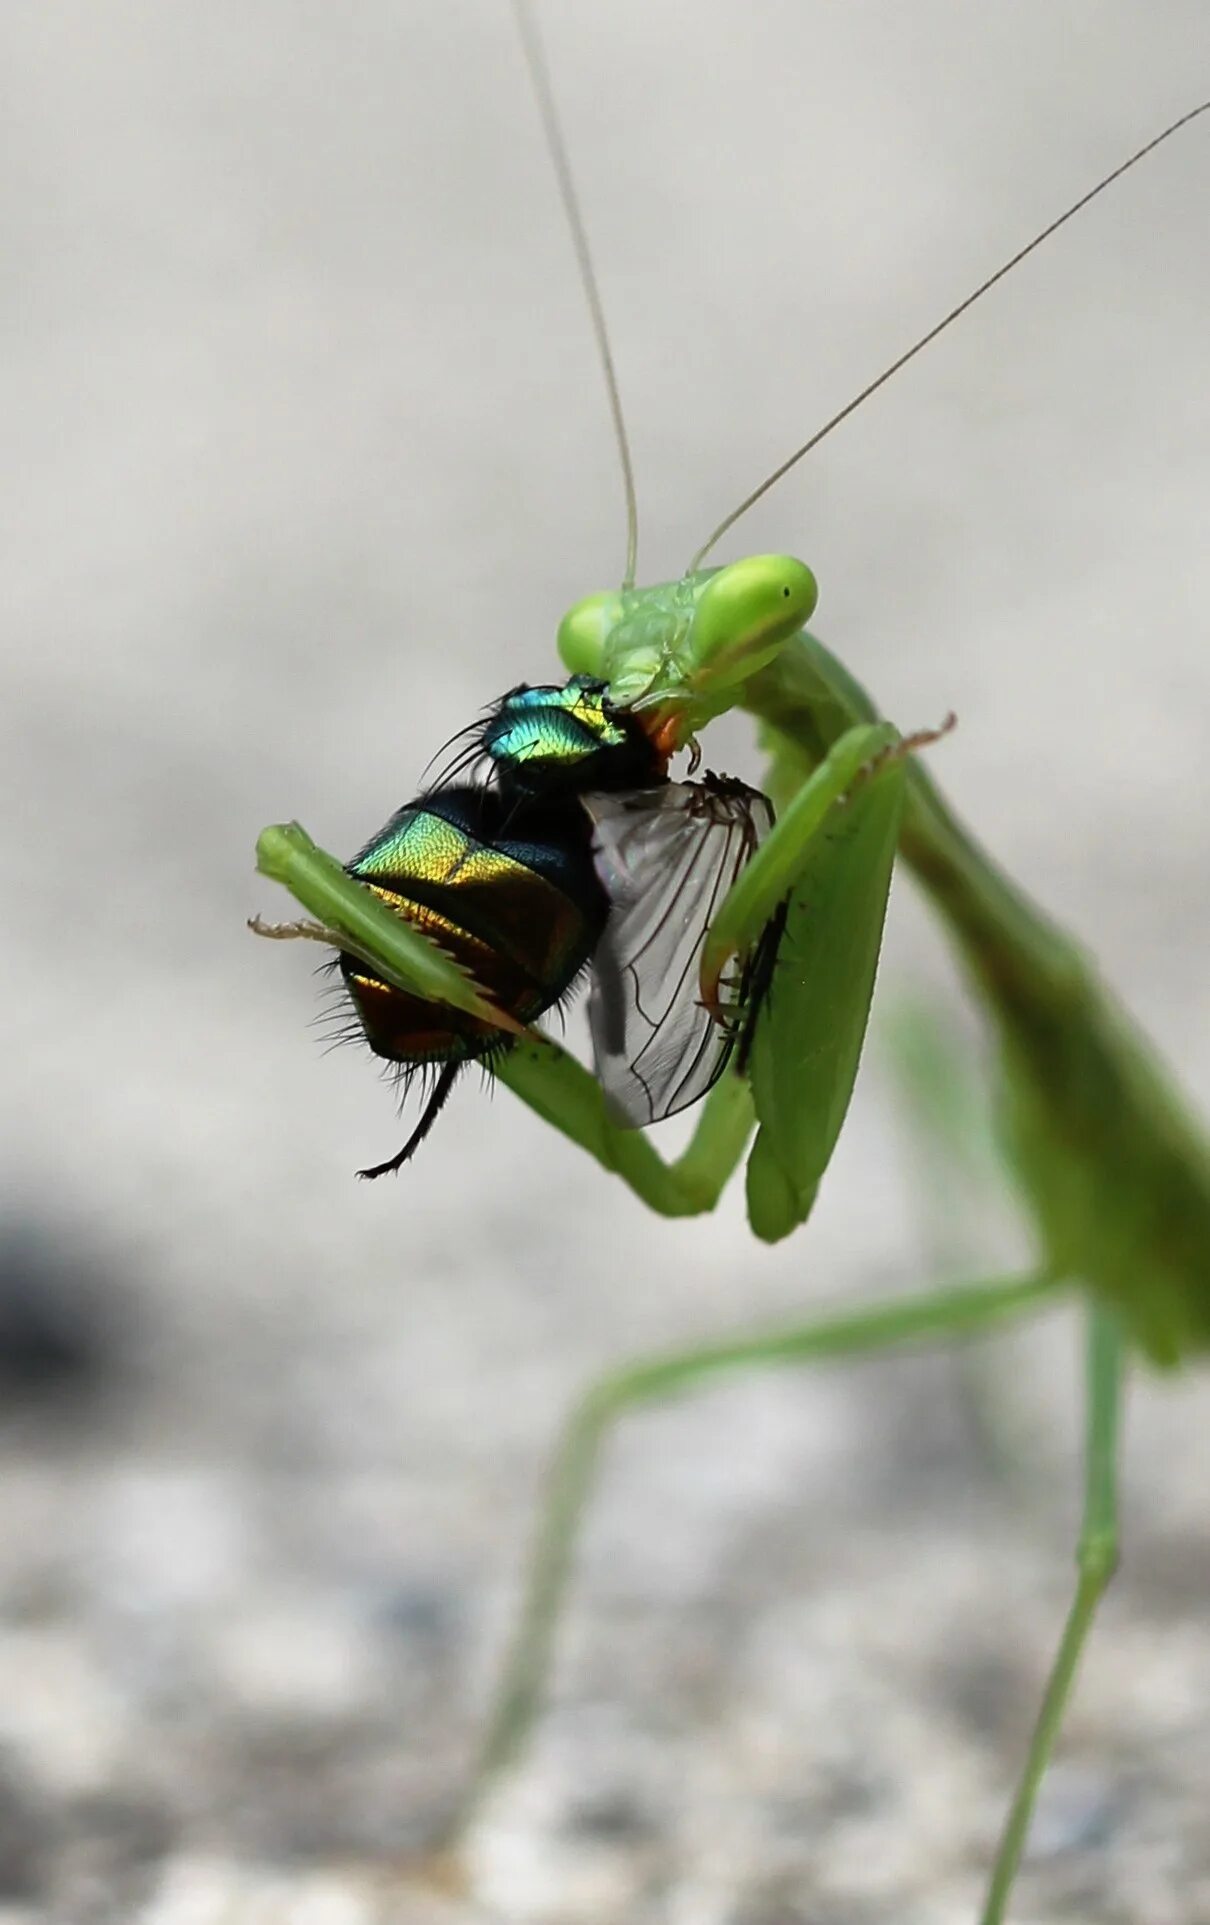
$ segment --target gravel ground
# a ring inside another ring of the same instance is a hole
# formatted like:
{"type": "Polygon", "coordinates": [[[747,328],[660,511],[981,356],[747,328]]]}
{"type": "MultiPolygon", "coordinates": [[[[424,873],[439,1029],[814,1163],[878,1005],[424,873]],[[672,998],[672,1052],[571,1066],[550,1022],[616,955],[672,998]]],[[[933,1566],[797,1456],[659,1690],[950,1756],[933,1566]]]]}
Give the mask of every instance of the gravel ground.
{"type": "MultiPolygon", "coordinates": [[[[773,1252],[752,1247],[736,1196],[709,1223],[660,1224],[511,1101],[465,1089],[408,1175],[367,1191],[349,1172],[395,1147],[391,1101],[357,1053],[319,1054],[305,957],[252,944],[243,917],[281,909],[249,866],[260,824],[296,814],[331,848],[349,850],[412,789],[431,751],[510,682],[550,674],[561,608],[619,571],[618,492],[578,290],[506,9],[486,0],[426,7],[14,0],[5,10],[5,448],[15,467],[6,520],[4,1145],[0,1223],[0,1925],[456,1925],[514,1919],[566,1925],[957,1925],[969,1920],[1065,1603],[1076,1504],[1074,1327],[1066,1311],[995,1347],[731,1385],[630,1424],[607,1457],[540,1734],[476,1826],[459,1882],[423,1874],[422,1852],[461,1782],[514,1603],[544,1455],[573,1394],[619,1356],[920,1283],[945,1261],[994,1272],[1026,1248],[1007,1203],[925,1191],[896,1107],[887,1041],[898,999],[919,994],[971,1027],[942,945],[906,886],[895,893],[877,1029],[847,1132],[810,1233],[773,1252]]],[[[990,847],[1083,935],[1204,1107],[1210,1105],[1210,818],[1205,214],[1210,136],[1196,130],[1140,171],[865,411],[744,527],[743,547],[802,551],[822,579],[821,631],[905,726],[960,714],[935,768],[990,847]]],[[[646,576],[671,575],[742,490],[1026,236],[1199,92],[1210,41],[1201,0],[819,5],[547,5],[551,49],[636,432],[646,576]]],[[[1194,1376],[1136,1386],[1125,1475],[1126,1552],[1041,1809],[1015,1919],[1177,1925],[1210,1921],[1209,1393],[1194,1376]]],[[[724,728],[711,760],[753,774],[750,745],[724,728]]]]}

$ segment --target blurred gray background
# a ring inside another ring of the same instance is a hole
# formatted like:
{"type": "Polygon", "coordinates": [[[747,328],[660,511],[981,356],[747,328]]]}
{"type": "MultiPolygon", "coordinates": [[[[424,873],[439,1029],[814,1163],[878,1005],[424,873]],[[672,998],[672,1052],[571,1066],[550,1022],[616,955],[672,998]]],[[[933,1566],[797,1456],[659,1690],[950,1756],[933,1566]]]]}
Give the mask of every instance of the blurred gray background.
{"type": "MultiPolygon", "coordinates": [[[[923,993],[970,1030],[943,946],[904,883],[893,899],[877,1023],[849,1125],[810,1231],[775,1251],[752,1243],[735,1193],[711,1221],[665,1225],[512,1101],[465,1086],[413,1169],[370,1189],[350,1173],[397,1146],[391,1097],[359,1052],[319,1053],[309,955],[255,945],[243,918],[287,907],[251,870],[260,825],[297,814],[327,847],[350,852],[413,789],[432,751],[507,685],[557,674],[552,633],[565,604],[621,572],[621,495],[580,291],[508,10],[496,0],[330,6],[9,0],[3,11],[6,935],[0,1478],[0,1918],[330,1924],[486,1918],[768,1925],[968,1921],[1065,1601],[1075,1509],[1075,1330],[1062,1312],[1013,1345],[738,1384],[632,1424],[608,1458],[540,1739],[483,1817],[463,1896],[438,1896],[403,1865],[459,1784],[514,1599],[544,1455],[574,1392],[622,1355],[936,1279],[940,1261],[994,1271],[1028,1249],[1001,1196],[923,1190],[888,1064],[896,1006],[923,993]]],[[[789,548],[819,573],[819,630],[905,727],[961,717],[933,766],[989,847],[1086,941],[1203,1106],[1210,1106],[1209,395],[1210,129],[1203,124],[1129,178],[867,408],[746,522],[726,552],[789,548]]],[[[668,577],[761,474],[1067,201],[1207,89],[1210,25],[1202,0],[643,5],[565,0],[542,11],[637,449],[645,578],[668,577]]],[[[1210,1526],[1208,1389],[1190,1379],[1137,1386],[1126,1477],[1126,1555],[1043,1806],[1019,1916],[1182,1925],[1210,1919],[1210,1526]]],[[[710,758],[755,773],[739,729],[710,758]]]]}

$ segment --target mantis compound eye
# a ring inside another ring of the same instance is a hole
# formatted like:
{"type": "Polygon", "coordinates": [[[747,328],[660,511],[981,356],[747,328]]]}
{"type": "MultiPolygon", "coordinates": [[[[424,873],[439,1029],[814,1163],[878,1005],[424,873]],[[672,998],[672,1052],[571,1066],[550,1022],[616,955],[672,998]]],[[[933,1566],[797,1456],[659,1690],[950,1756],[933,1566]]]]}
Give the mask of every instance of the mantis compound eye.
{"type": "Polygon", "coordinates": [[[560,656],[570,675],[581,674],[604,680],[607,639],[622,617],[623,609],[622,597],[615,590],[591,594],[575,604],[564,616],[558,627],[557,644],[560,656]]]}
{"type": "Polygon", "coordinates": [[[700,595],[687,642],[688,671],[696,689],[705,694],[740,683],[773,660],[785,642],[808,621],[819,599],[815,576],[806,565],[790,556],[764,555],[728,564],[711,576],[700,595]]]}

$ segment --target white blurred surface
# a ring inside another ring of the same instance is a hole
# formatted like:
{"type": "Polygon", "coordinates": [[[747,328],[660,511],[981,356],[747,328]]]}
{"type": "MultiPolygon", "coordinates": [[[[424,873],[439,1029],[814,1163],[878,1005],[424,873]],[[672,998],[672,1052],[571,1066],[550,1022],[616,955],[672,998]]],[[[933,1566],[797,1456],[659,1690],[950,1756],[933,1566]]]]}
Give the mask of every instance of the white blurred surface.
{"type": "MultiPolygon", "coordinates": [[[[306,956],[254,945],[242,919],[281,906],[250,871],[258,827],[297,814],[326,846],[347,852],[412,791],[434,747],[511,682],[556,675],[553,628],[569,600],[617,578],[624,544],[620,492],[581,296],[507,9],[497,4],[34,4],[5,9],[5,556],[4,1195],[12,1210],[48,1217],[132,1267],[157,1364],[112,1435],[65,1454],[16,1438],[6,1501],[35,1521],[4,1557],[15,1590],[56,1577],[66,1634],[97,1640],[120,1562],[167,1644],[166,1673],[243,1674],[293,1597],[360,1581],[450,1588],[463,1599],[457,1676],[483,1678],[541,1457],[569,1395],[618,1354],[783,1314],[826,1297],[923,1281],[921,1228],[874,1059],[810,1233],[772,1253],[752,1245],[734,1195],[714,1222],[663,1225],[511,1101],[464,1087],[413,1170],[368,1190],[350,1172],[396,1146],[390,1097],[358,1054],[319,1055],[306,956]],[[174,1518],[192,1611],[250,1618],[194,1651],[167,1566],[174,1518]],[[132,1487],[159,1525],[131,1525],[132,1487]]],[[[755,512],[728,551],[799,551],[822,581],[818,629],[904,726],[960,714],[935,770],[989,847],[1087,942],[1204,1108],[1210,1106],[1209,395],[1210,133],[1203,124],[1163,151],[998,290],[755,512]]],[[[542,15],[637,446],[645,577],[674,574],[727,506],[1058,208],[1206,89],[1210,32],[1201,2],[1015,5],[563,4],[542,15]]],[[[717,1596],[750,1536],[752,1590],[777,1596],[780,1533],[870,1534],[854,1594],[880,1595],[948,1529],[965,1446],[951,1372],[924,1364],[868,1375],[740,1387],[673,1418],[645,1421],[619,1449],[590,1572],[660,1612],[717,1596]]],[[[1139,1396],[1129,1486],[1141,1564],[1206,1571],[1206,1391],[1197,1385],[1139,1396]]],[[[882,987],[953,986],[940,942],[902,887],[894,904],[882,987]]],[[[174,1813],[212,1810],[220,1844],[241,1837],[203,1763],[188,1764],[144,1704],[125,1714],[172,1762],[174,1813]]],[[[1063,1451],[1067,1352],[1042,1346],[1023,1424],[1063,1451]]],[[[1037,1538],[1040,1652],[1060,1606],[1062,1517],[1037,1538]]],[[[296,1634],[344,1677],[346,1632],[323,1621],[296,1634]]],[[[611,1680],[646,1677],[638,1604],[611,1680]]],[[[1128,1564],[1122,1636],[1159,1608],[1128,1564]]],[[[424,1746],[401,1731],[407,1781],[424,1784],[424,1746]]],[[[989,1264],[1019,1245],[1000,1221],[986,1231],[989,1264]]],[[[942,1739],[920,1772],[953,1770],[942,1739]]],[[[468,1682],[449,1743],[469,1731],[468,1682]]],[[[828,1594],[826,1558],[801,1593],[828,1594]]]]}

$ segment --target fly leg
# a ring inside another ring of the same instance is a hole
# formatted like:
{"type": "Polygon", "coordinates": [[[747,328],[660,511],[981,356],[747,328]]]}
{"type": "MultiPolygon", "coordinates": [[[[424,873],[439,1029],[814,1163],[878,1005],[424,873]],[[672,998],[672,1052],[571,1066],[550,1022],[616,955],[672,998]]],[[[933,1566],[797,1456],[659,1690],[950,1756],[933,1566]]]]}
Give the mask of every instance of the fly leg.
{"type": "Polygon", "coordinates": [[[378,1165],[358,1170],[357,1175],[360,1179],[370,1180],[396,1172],[409,1161],[426,1137],[449,1097],[463,1064],[459,1059],[444,1065],[415,1128],[403,1147],[390,1159],[378,1165]]]}

